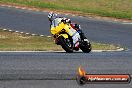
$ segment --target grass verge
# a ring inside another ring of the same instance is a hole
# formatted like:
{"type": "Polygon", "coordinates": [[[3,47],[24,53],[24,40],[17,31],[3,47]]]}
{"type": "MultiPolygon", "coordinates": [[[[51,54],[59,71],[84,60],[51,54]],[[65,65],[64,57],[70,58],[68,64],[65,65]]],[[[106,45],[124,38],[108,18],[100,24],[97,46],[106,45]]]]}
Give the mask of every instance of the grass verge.
{"type": "Polygon", "coordinates": [[[61,10],[76,11],[80,13],[91,14],[95,15],[111,17],[120,18],[130,19],[131,21],[132,17],[132,0],[0,0],[0,3],[9,4],[13,4],[22,5],[31,6],[39,8],[48,8],[53,10],[53,9],[57,10],[61,10]]]}
{"type": "MultiPolygon", "coordinates": [[[[23,34],[12,32],[11,32],[0,30],[0,42],[1,40],[0,47],[0,51],[51,51],[49,50],[57,51],[64,50],[60,47],[62,46],[59,46],[55,44],[54,45],[53,39],[45,36],[43,37],[38,36],[34,36],[23,34]]],[[[118,47],[114,45],[104,44],[92,42],[92,48],[95,50],[116,50],[117,48],[118,47]]]]}

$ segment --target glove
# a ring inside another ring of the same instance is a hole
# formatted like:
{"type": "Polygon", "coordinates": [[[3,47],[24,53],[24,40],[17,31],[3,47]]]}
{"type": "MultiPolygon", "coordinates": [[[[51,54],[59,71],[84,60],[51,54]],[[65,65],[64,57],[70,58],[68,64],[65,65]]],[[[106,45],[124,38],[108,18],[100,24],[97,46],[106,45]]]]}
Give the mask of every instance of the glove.
{"type": "Polygon", "coordinates": [[[70,19],[66,19],[66,23],[71,23],[71,20],[70,19]]]}
{"type": "Polygon", "coordinates": [[[80,29],[81,29],[81,26],[79,24],[75,24],[75,28],[80,29]]]}
{"type": "Polygon", "coordinates": [[[68,23],[71,23],[71,20],[66,18],[64,18],[60,21],[63,22],[64,24],[68,23]]]}

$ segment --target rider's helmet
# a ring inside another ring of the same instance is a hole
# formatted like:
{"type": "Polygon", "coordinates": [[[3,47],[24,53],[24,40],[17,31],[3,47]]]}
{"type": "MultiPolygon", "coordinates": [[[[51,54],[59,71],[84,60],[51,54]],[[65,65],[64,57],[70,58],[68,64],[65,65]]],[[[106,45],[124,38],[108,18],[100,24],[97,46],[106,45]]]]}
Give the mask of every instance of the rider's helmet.
{"type": "Polygon", "coordinates": [[[51,11],[48,15],[48,18],[51,23],[56,17],[57,19],[57,14],[52,12],[51,11]]]}

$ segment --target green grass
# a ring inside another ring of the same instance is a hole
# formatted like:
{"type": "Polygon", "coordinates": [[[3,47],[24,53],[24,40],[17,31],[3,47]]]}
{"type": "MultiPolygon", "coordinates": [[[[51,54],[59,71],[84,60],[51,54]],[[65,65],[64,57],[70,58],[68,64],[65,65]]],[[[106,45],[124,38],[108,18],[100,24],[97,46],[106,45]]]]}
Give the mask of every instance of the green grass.
{"type": "Polygon", "coordinates": [[[44,50],[42,51],[51,50],[62,50],[61,47],[54,44],[52,38],[43,37],[37,36],[33,36],[22,34],[11,32],[4,31],[0,31],[0,42],[1,40],[0,46],[0,50],[2,51],[6,50],[5,51],[7,50],[12,51],[17,51],[15,50],[19,51],[23,50],[21,51],[31,51],[29,50],[35,51],[39,51],[44,50]]]}
{"type": "MultiPolygon", "coordinates": [[[[13,32],[11,32],[0,30],[0,51],[46,51],[51,50],[55,51],[64,50],[60,47],[62,46],[59,46],[55,44],[54,45],[53,39],[45,36],[44,37],[36,36],[27,35],[13,32]]],[[[98,50],[115,50],[118,48],[115,45],[105,44],[98,43],[92,42],[92,48],[98,50]]]]}
{"type": "Polygon", "coordinates": [[[105,44],[94,42],[92,42],[92,45],[93,49],[98,50],[116,50],[118,46],[119,47],[121,46],[119,45],[109,44],[105,44]]]}
{"type": "Polygon", "coordinates": [[[132,0],[0,0],[1,3],[15,3],[19,5],[23,5],[36,7],[41,8],[48,8],[53,10],[54,9],[59,10],[63,10],[76,11],[80,13],[91,14],[102,16],[106,16],[111,17],[119,18],[132,19],[132,0]]]}

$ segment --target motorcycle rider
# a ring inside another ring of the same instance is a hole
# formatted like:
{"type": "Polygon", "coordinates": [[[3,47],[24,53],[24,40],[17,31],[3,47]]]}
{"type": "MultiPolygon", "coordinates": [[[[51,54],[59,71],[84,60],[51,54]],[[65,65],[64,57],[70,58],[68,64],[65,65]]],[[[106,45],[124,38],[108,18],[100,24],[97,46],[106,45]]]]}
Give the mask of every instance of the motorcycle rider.
{"type": "Polygon", "coordinates": [[[67,32],[70,36],[72,36],[74,46],[77,47],[78,47],[79,43],[78,40],[79,42],[78,38],[79,40],[81,36],[81,39],[85,39],[84,33],[82,31],[80,25],[76,24],[77,23],[72,23],[70,19],[63,17],[58,17],[58,15],[56,13],[50,12],[48,16],[49,22],[50,20],[51,34],[55,37],[53,38],[57,37],[55,36],[57,32],[59,31],[56,31],[60,29],[58,29],[61,25],[60,26],[61,23],[68,24],[66,23],[71,24],[69,25],[73,28],[68,29],[70,28],[65,28],[67,32]],[[56,33],[54,33],[55,31],[56,33]]]}

